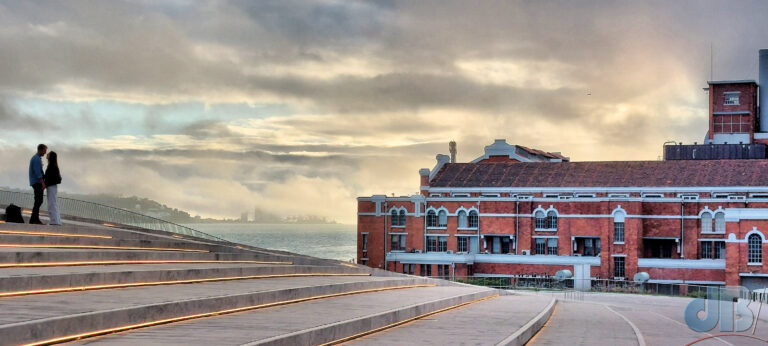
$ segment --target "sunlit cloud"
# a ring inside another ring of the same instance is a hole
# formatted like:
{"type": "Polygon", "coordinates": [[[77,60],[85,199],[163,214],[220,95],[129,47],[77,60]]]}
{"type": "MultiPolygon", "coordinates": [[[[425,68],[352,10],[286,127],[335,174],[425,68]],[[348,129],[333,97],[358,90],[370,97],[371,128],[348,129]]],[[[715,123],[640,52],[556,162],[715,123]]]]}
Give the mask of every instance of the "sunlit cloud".
{"type": "Polygon", "coordinates": [[[663,141],[700,142],[707,128],[707,94],[701,90],[707,79],[755,79],[757,51],[768,43],[768,2],[730,2],[540,2],[514,1],[479,3],[460,1],[218,1],[0,2],[0,160],[0,186],[25,187],[25,164],[39,142],[58,150],[65,179],[61,189],[69,192],[141,195],[202,216],[235,217],[255,207],[281,215],[316,214],[350,223],[355,221],[355,196],[383,193],[401,195],[418,193],[418,168],[432,168],[437,153],[446,153],[448,140],[459,142],[459,161],[470,161],[495,139],[568,155],[573,160],[657,160],[663,141]]]}

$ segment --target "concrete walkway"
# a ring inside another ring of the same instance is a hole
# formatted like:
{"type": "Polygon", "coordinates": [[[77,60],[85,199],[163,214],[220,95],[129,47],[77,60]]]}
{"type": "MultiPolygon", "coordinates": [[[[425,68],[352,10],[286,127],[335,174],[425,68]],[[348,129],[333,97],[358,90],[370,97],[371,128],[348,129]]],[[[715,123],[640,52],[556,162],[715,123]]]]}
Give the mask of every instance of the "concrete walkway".
{"type": "Polygon", "coordinates": [[[561,301],[556,307],[551,319],[528,344],[533,345],[639,345],[637,338],[630,325],[605,306],[595,304],[561,301]]]}
{"type": "Polygon", "coordinates": [[[551,298],[540,296],[502,296],[465,306],[417,320],[408,324],[390,329],[349,342],[348,345],[404,345],[411,344],[426,345],[443,343],[453,345],[495,345],[518,330],[543,310],[550,302],[551,298]]]}

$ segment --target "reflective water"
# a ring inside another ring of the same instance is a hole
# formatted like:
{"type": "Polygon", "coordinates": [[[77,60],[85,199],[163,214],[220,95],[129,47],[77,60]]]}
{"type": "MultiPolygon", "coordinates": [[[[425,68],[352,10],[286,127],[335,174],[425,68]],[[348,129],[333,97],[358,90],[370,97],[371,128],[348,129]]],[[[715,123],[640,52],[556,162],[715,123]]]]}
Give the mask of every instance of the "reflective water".
{"type": "Polygon", "coordinates": [[[264,248],[289,251],[310,256],[348,261],[356,259],[356,225],[324,224],[315,225],[293,224],[289,225],[283,224],[189,224],[188,227],[231,241],[264,248]]]}

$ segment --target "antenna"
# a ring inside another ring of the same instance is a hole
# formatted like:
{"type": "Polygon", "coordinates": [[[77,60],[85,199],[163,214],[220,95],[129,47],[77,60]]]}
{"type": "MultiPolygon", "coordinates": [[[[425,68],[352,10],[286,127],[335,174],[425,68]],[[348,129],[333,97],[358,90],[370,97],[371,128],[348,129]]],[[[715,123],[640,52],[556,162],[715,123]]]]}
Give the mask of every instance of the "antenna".
{"type": "Polygon", "coordinates": [[[710,79],[708,80],[712,81],[714,80],[713,73],[713,44],[711,40],[710,45],[710,79]]]}

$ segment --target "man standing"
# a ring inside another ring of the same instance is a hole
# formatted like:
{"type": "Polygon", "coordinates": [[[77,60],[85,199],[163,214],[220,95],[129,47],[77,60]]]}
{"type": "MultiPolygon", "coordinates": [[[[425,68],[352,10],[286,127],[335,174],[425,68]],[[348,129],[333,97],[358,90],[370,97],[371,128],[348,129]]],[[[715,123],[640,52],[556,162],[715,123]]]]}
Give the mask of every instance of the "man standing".
{"type": "Polygon", "coordinates": [[[39,218],[39,211],[43,201],[43,192],[45,188],[43,169],[42,158],[47,152],[47,146],[43,144],[39,144],[37,148],[37,153],[31,158],[29,168],[29,174],[30,184],[34,191],[34,205],[29,224],[42,224],[39,218]]]}

